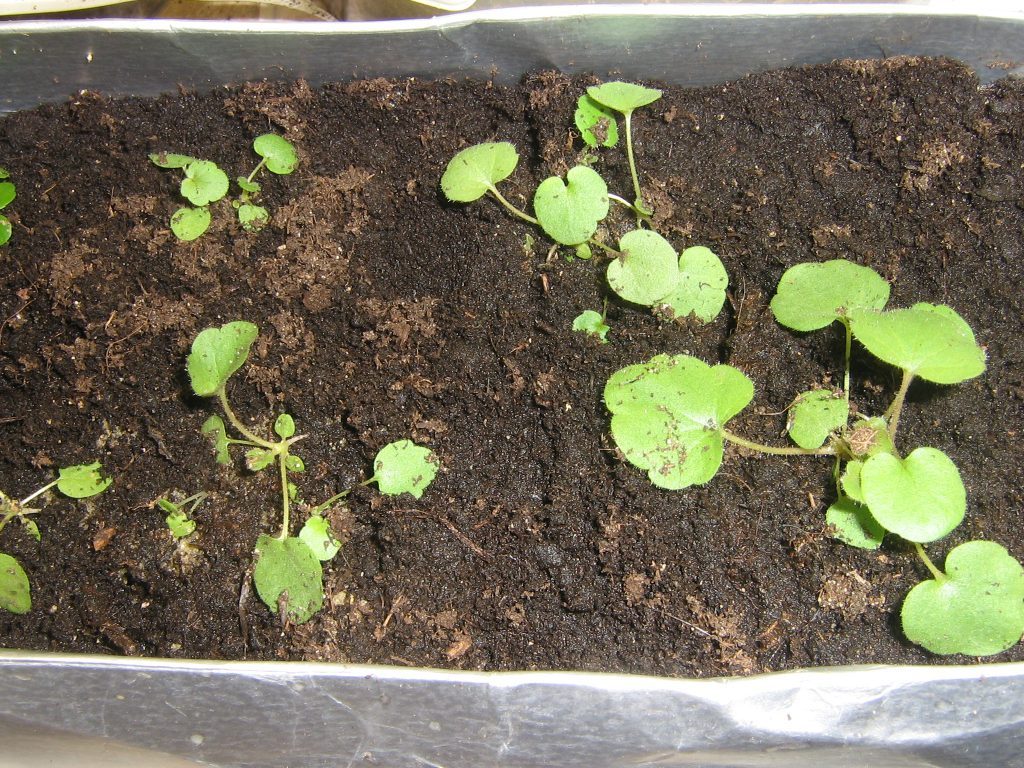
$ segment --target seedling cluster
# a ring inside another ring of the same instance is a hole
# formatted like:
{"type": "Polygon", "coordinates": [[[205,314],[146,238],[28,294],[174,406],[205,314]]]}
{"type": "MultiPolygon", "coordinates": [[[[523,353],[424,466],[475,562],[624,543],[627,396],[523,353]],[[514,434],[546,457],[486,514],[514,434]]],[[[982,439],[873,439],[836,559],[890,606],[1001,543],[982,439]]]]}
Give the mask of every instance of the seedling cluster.
{"type": "MultiPolygon", "coordinates": [[[[194,340],[186,363],[193,391],[199,396],[216,398],[228,423],[215,414],[204,423],[202,431],[213,438],[218,463],[231,464],[230,446],[239,445],[246,447],[245,462],[248,469],[254,472],[277,466],[281,491],[281,527],[276,535],[260,535],[256,544],[256,560],[252,575],[258,595],[268,607],[278,612],[283,622],[304,623],[323,607],[323,562],[332,560],[342,545],[335,537],[324,515],[332,506],[346,498],[352,489],[346,489],[311,509],[297,536],[291,535],[291,510],[299,492],[289,476],[305,471],[304,462],[292,449],[305,435],[296,435],[294,419],[290,414],[281,413],[271,427],[276,439],[262,436],[241,421],[230,406],[226,389],[227,381],[246,362],[252,344],[258,336],[257,325],[244,321],[234,321],[219,327],[204,329],[194,340]],[[228,424],[241,438],[228,437],[228,424]]],[[[380,492],[387,495],[408,493],[419,499],[436,474],[439,462],[431,451],[408,440],[401,440],[384,446],[375,458],[373,475],[359,485],[376,483],[380,492]]]]}
{"type": "Polygon", "coordinates": [[[659,355],[646,362],[621,369],[609,378],[604,393],[614,440],[627,461],[646,471],[652,483],[661,488],[680,489],[710,481],[721,466],[725,442],[772,455],[834,456],[837,497],[825,517],[838,539],[861,548],[877,548],[888,533],[910,542],[933,578],[912,588],[900,612],[906,638],[938,654],[993,655],[1019,642],[1024,631],[1024,568],[997,543],[974,540],[954,548],[947,556],[945,573],[936,567],[922,546],[945,537],[961,523],[966,510],[966,494],[959,472],[950,457],[934,447],[917,447],[905,456],[897,447],[897,433],[908,390],[915,378],[949,386],[978,376],[985,370],[985,355],[968,324],[949,306],[920,303],[908,308],[886,309],[890,285],[871,269],[842,260],[821,263],[796,265],[783,275],[770,307],[778,323],[802,333],[821,329],[838,320],[845,329],[844,386],[840,392],[817,389],[799,394],[789,412],[788,432],[795,445],[779,447],[753,442],[725,428],[752,400],[755,386],[739,369],[726,365],[711,366],[689,355],[659,355]],[[851,345],[854,338],[876,358],[901,370],[901,384],[885,414],[873,417],[853,416],[849,401],[851,345]]]}
{"type": "MultiPolygon", "coordinates": [[[[14,183],[7,180],[10,176],[8,171],[4,168],[0,166],[0,211],[5,208],[16,198],[16,189],[14,183]]],[[[0,213],[0,245],[6,244],[10,239],[12,235],[12,226],[10,220],[5,216],[0,213]]]]}
{"type": "MultiPolygon", "coordinates": [[[[166,152],[157,152],[149,155],[150,160],[160,168],[182,170],[184,177],[180,186],[180,193],[192,205],[179,208],[170,219],[171,231],[182,241],[193,241],[207,231],[212,219],[210,206],[227,195],[230,187],[228,175],[212,161],[166,152]]],[[[275,134],[262,134],[253,141],[253,150],[262,158],[250,174],[235,178],[240,194],[230,202],[236,210],[239,223],[248,232],[260,231],[269,221],[269,211],[255,202],[262,188],[255,178],[265,168],[276,175],[288,175],[298,167],[298,159],[293,145],[285,139],[275,134]]]]}
{"type": "MultiPolygon", "coordinates": [[[[0,491],[0,533],[11,521],[18,520],[26,532],[38,542],[42,539],[38,527],[30,516],[41,512],[44,508],[28,506],[54,488],[67,497],[81,499],[94,496],[104,491],[112,482],[111,478],[103,476],[99,462],[89,464],[71,466],[59,469],[57,479],[39,488],[20,500],[15,499],[0,491]]],[[[27,613],[32,605],[29,578],[21,564],[13,556],[0,552],[0,609],[17,614],[27,613]]]]}

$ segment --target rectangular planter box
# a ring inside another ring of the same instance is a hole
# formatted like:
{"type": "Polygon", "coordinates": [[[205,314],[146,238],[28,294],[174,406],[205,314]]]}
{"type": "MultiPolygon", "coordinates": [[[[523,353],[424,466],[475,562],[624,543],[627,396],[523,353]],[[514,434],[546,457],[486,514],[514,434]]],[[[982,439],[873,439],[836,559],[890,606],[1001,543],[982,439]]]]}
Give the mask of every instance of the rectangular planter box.
{"type": "MultiPolygon", "coordinates": [[[[190,662],[1,651],[0,656],[0,767],[26,766],[349,766],[476,768],[489,765],[573,768],[658,765],[745,766],[1023,766],[1024,665],[847,668],[791,672],[736,679],[694,680],[572,673],[481,673],[313,664],[190,662]]],[[[1002,13],[981,4],[975,12],[881,5],[683,5],[556,7],[470,13],[433,21],[348,23],[326,25],[150,22],[0,22],[0,112],[30,107],[88,89],[111,95],[154,95],[183,86],[199,89],[252,79],[327,81],[379,76],[473,76],[513,81],[529,70],[557,68],[701,86],[783,66],[892,55],[946,55],[971,64],[983,82],[1024,71],[1024,12],[1002,13]]]]}

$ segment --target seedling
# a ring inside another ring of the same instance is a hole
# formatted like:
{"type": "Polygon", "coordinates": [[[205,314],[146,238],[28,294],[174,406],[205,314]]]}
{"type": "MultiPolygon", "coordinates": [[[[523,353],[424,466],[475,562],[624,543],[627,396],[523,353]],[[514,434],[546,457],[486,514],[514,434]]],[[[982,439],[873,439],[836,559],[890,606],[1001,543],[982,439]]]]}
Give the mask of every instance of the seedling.
{"type": "Polygon", "coordinates": [[[931,447],[918,447],[905,456],[895,447],[899,420],[911,382],[917,378],[940,384],[956,384],[982,374],[986,359],[968,324],[950,307],[922,303],[906,309],[884,310],[890,287],[876,272],[847,262],[798,265],[785,273],[770,307],[779,323],[799,331],[817,330],[839,320],[845,328],[844,391],[813,390],[799,394],[790,410],[788,431],[796,446],[775,447],[752,441],[726,430],[726,423],[743,410],[753,397],[753,384],[743,373],[727,365],[710,366],[688,355],[662,355],[616,372],[607,382],[604,399],[612,415],[611,433],[625,459],[645,471],[658,488],[680,489],[710,481],[719,469],[726,440],[750,450],[779,455],[827,455],[834,456],[837,499],[825,515],[837,538],[857,547],[877,548],[887,532],[911,542],[934,579],[914,587],[904,604],[901,615],[907,637],[934,652],[985,655],[1002,651],[1019,641],[1024,630],[1024,569],[999,546],[991,542],[970,542],[953,550],[947,558],[947,574],[935,568],[922,545],[945,537],[961,523],[966,510],[966,494],[958,469],[945,453],[931,447]],[[871,354],[903,371],[901,384],[884,416],[850,421],[849,385],[851,339],[856,338],[871,354]]]}
{"type": "MultiPolygon", "coordinates": [[[[57,479],[37,489],[20,501],[12,498],[0,491],[0,533],[12,520],[19,520],[27,533],[37,541],[41,539],[39,529],[30,516],[41,512],[43,507],[32,507],[28,505],[54,487],[65,496],[76,499],[92,497],[104,491],[112,482],[111,478],[103,476],[99,462],[84,465],[77,465],[59,469],[57,479]]],[[[0,609],[17,614],[27,613],[32,607],[29,578],[20,563],[12,556],[0,552],[0,609]]]]}
{"type": "Polygon", "coordinates": [[[610,329],[606,322],[604,315],[593,310],[585,310],[573,320],[572,330],[582,332],[597,339],[602,345],[607,343],[607,335],[610,329]]]}
{"type": "MultiPolygon", "coordinates": [[[[334,557],[341,547],[323,514],[350,494],[351,488],[339,493],[314,508],[297,536],[290,535],[292,502],[297,490],[288,475],[304,472],[304,463],[291,449],[306,436],[297,434],[293,417],[286,413],[278,415],[271,428],[277,440],[262,437],[240,420],[229,405],[226,389],[227,381],[245,362],[259,331],[253,323],[234,321],[217,328],[203,329],[193,342],[187,365],[193,391],[199,396],[216,398],[229,424],[242,439],[228,437],[226,425],[219,416],[210,416],[201,430],[213,438],[219,463],[231,463],[230,447],[234,445],[246,446],[245,460],[248,470],[255,472],[277,465],[281,489],[281,527],[277,535],[260,534],[255,547],[256,561],[252,575],[257,592],[266,605],[280,614],[282,621],[304,623],[323,607],[323,572],[321,563],[334,557]]],[[[385,446],[378,454],[374,463],[374,474],[360,485],[376,482],[381,493],[392,495],[407,493],[419,498],[435,476],[438,463],[432,451],[403,439],[385,446]]]]}
{"type": "Polygon", "coordinates": [[[200,492],[175,502],[165,497],[158,498],[156,504],[166,513],[165,522],[171,534],[175,540],[187,538],[195,532],[196,524],[192,517],[198,507],[207,497],[206,492],[200,492]]]}
{"type": "MultiPolygon", "coordinates": [[[[12,181],[0,181],[0,211],[5,208],[16,198],[16,188],[12,181]]],[[[12,226],[10,220],[5,216],[0,213],[0,245],[7,243],[10,239],[12,235],[12,226]]],[[[9,172],[0,166],[0,179],[5,180],[9,178],[9,172]]]]}
{"type": "MultiPolygon", "coordinates": [[[[229,191],[230,183],[227,174],[213,162],[179,154],[160,152],[149,154],[150,160],[159,167],[169,169],[181,169],[186,177],[181,181],[180,192],[193,206],[179,208],[172,216],[170,222],[172,231],[181,241],[193,241],[205,233],[211,222],[210,205],[224,198],[229,191]]],[[[263,168],[279,175],[289,174],[297,168],[298,160],[293,145],[278,135],[265,133],[254,140],[253,149],[262,159],[249,175],[235,178],[241,193],[232,202],[241,225],[246,231],[257,232],[269,222],[269,211],[254,202],[262,187],[254,180],[263,168]]]]}

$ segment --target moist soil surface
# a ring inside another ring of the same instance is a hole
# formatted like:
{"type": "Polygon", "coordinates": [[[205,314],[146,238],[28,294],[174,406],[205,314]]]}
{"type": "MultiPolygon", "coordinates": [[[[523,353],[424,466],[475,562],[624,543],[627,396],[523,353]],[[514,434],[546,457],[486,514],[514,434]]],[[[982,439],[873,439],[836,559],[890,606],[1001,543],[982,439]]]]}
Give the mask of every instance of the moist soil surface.
{"type": "MultiPolygon", "coordinates": [[[[439,177],[457,150],[485,139],[513,141],[522,161],[502,188],[509,199],[527,209],[536,183],[573,165],[584,148],[572,125],[576,98],[593,79],[539,73],[510,88],[486,82],[367,81],[312,88],[303,83],[259,84],[149,99],[109,100],[93,93],[1,119],[0,159],[17,185],[13,240],[0,250],[0,488],[19,499],[52,478],[58,466],[99,460],[115,480],[108,492],[85,502],[49,495],[36,542],[15,522],[0,534],[0,549],[18,558],[31,577],[33,607],[26,615],[0,614],[0,644],[10,648],[213,659],[308,659],[473,669],[577,669],[692,676],[738,674],[841,663],[974,661],[931,656],[900,636],[901,598],[928,574],[909,546],[891,537],[877,552],[854,549],[830,538],[823,515],[835,496],[831,459],[767,457],[728,447],[721,473],[707,485],[678,492],[659,490],[614,450],[601,390],[612,371],[667,351],[738,366],[756,383],[755,400],[730,428],[749,438],[785,446],[785,410],[799,391],[842,385],[842,329],[796,334],[775,324],[767,305],[787,266],[842,257],[871,266],[893,282],[892,306],[941,301],[960,310],[988,351],[984,375],[952,388],[915,382],[901,423],[900,448],[934,445],[955,459],[968,491],[964,525],[927,549],[938,564],[962,540],[993,539],[1024,558],[1024,465],[1018,443],[1024,427],[1024,239],[1024,82],[1003,81],[984,89],[959,63],[929,60],[849,62],[762,74],[706,89],[665,88],[664,98],[633,116],[637,161],[657,227],[677,248],[705,244],[720,255],[730,274],[728,302],[714,323],[664,322],[611,296],[603,280],[605,258],[568,261],[537,229],[508,215],[493,199],[451,205],[440,195],[439,177]],[[256,538],[280,526],[278,477],[247,472],[238,449],[231,467],[220,466],[200,428],[217,404],[191,394],[184,361],[197,331],[235,319],[258,323],[261,336],[228,390],[236,413],[263,434],[281,410],[295,415],[306,472],[295,476],[301,500],[314,504],[371,476],[374,454],[389,441],[410,438],[435,450],[443,469],[420,500],[360,486],[328,516],[345,547],[325,568],[326,608],[304,626],[285,624],[257,598],[248,577],[256,538]],[[215,161],[233,178],[255,167],[252,138],[269,130],[290,138],[302,158],[294,175],[260,177],[272,222],[258,234],[241,230],[227,201],[214,204],[212,230],[190,244],[168,231],[181,174],[151,165],[147,153],[171,150],[215,161]],[[187,546],[175,544],[154,501],[162,495],[207,492],[187,546]],[[605,345],[570,329],[576,314],[606,306],[611,332],[605,345]]],[[[883,413],[898,387],[899,374],[854,346],[852,401],[863,414],[883,413]]],[[[624,151],[609,148],[592,160],[614,192],[633,197],[624,151]]],[[[612,242],[632,224],[617,205],[602,235],[612,242]]],[[[1024,659],[1020,645],[995,659],[1024,659]]]]}

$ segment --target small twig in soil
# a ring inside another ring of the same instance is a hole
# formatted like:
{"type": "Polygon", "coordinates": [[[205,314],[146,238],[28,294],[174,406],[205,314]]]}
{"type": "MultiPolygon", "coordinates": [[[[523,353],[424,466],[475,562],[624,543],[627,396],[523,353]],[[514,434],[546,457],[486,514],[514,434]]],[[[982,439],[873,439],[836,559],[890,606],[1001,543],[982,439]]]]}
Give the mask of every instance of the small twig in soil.
{"type": "Polygon", "coordinates": [[[416,517],[440,523],[446,527],[458,540],[475,554],[488,560],[494,559],[489,553],[482,549],[463,533],[446,517],[442,515],[435,516],[422,513],[416,510],[402,510],[402,512],[410,513],[416,517]]]}

